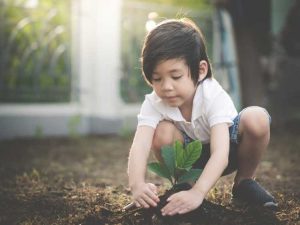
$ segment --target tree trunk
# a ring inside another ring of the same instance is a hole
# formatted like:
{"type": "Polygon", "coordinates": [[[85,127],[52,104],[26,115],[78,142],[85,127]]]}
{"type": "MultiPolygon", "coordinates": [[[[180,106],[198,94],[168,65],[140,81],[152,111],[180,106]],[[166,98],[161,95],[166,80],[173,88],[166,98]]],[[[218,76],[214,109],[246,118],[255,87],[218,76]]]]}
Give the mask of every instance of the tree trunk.
{"type": "Polygon", "coordinates": [[[244,106],[257,105],[263,105],[264,93],[264,89],[262,71],[262,67],[260,61],[260,55],[257,49],[257,44],[254,39],[254,32],[246,28],[240,27],[235,30],[236,35],[236,39],[238,59],[239,65],[238,63],[240,74],[240,78],[242,94],[242,102],[244,106]]]}
{"type": "Polygon", "coordinates": [[[261,63],[261,56],[269,54],[271,46],[270,39],[270,0],[213,0],[217,7],[224,7],[229,11],[232,17],[233,25],[235,32],[235,36],[237,47],[237,51],[239,66],[242,97],[242,106],[258,105],[263,106],[265,97],[265,88],[262,64],[261,63]]]}

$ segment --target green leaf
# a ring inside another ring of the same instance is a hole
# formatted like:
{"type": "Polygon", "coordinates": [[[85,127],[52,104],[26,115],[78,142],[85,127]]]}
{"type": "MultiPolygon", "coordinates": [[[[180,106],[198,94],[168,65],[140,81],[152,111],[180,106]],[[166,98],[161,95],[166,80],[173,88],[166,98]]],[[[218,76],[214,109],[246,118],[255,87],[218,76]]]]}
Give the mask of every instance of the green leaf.
{"type": "Polygon", "coordinates": [[[188,172],[188,170],[184,168],[180,168],[176,167],[175,170],[175,177],[174,175],[175,179],[176,183],[177,182],[179,177],[183,175],[188,172]]]}
{"type": "Polygon", "coordinates": [[[170,146],[163,146],[161,150],[161,154],[164,161],[165,166],[166,166],[169,171],[170,175],[174,177],[175,161],[175,153],[172,147],[170,146]]]}
{"type": "Polygon", "coordinates": [[[178,182],[179,183],[189,182],[191,181],[196,182],[198,179],[203,170],[201,169],[192,169],[190,170],[183,175],[179,177],[178,182]]]}
{"type": "Polygon", "coordinates": [[[182,143],[180,141],[176,141],[174,145],[175,156],[176,166],[178,168],[182,168],[184,163],[184,149],[182,143]]]}
{"type": "Polygon", "coordinates": [[[169,171],[165,165],[161,164],[158,162],[153,162],[148,164],[148,169],[152,172],[158,175],[159,176],[166,178],[173,184],[172,178],[169,172],[169,171]]]}
{"type": "Polygon", "coordinates": [[[187,182],[192,181],[196,181],[200,175],[202,170],[198,169],[192,169],[192,166],[201,155],[202,147],[200,141],[192,141],[184,150],[183,145],[180,141],[176,141],[173,146],[166,146],[161,148],[161,154],[163,159],[163,163],[155,162],[148,164],[148,169],[153,172],[159,176],[166,178],[173,184],[187,182]]]}
{"type": "Polygon", "coordinates": [[[200,156],[202,151],[202,144],[198,141],[193,141],[187,145],[186,150],[184,152],[184,156],[183,168],[187,168],[192,166],[200,156]]]}

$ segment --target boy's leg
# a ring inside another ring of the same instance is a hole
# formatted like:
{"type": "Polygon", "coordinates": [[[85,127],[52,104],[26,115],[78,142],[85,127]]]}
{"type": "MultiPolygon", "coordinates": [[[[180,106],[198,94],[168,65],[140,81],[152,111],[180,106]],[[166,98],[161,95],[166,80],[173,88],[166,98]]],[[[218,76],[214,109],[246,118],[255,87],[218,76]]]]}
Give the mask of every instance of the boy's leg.
{"type": "Polygon", "coordinates": [[[241,137],[238,149],[238,168],[237,173],[235,179],[235,184],[238,184],[241,180],[249,178],[253,178],[257,167],[261,159],[264,152],[265,152],[269,142],[270,136],[270,127],[269,116],[263,108],[257,107],[250,107],[245,109],[241,115],[239,126],[239,133],[241,137]]]}
{"type": "Polygon", "coordinates": [[[169,145],[173,145],[173,143],[177,140],[181,141],[183,144],[184,140],[182,134],[175,126],[172,122],[166,121],[164,120],[159,123],[156,128],[155,131],[152,144],[152,149],[156,158],[160,161],[162,161],[160,150],[162,146],[169,145]]]}
{"type": "Polygon", "coordinates": [[[255,181],[253,180],[256,169],[261,159],[263,154],[266,150],[270,137],[270,120],[269,116],[266,111],[262,108],[258,107],[250,107],[245,109],[241,115],[239,126],[239,134],[241,135],[241,139],[239,145],[237,154],[238,162],[238,168],[236,176],[234,182],[233,191],[233,197],[243,200],[247,202],[264,206],[271,208],[276,208],[278,204],[276,204],[273,196],[271,195],[261,186],[255,181]]]}

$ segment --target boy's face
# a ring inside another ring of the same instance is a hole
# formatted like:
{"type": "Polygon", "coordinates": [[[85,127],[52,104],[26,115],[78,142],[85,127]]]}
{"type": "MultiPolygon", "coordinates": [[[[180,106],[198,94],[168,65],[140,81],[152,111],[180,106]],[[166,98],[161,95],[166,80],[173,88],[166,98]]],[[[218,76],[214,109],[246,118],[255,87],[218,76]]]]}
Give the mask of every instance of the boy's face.
{"type": "Polygon", "coordinates": [[[186,106],[190,106],[193,102],[193,98],[197,87],[194,83],[191,77],[188,66],[186,65],[185,60],[181,59],[170,59],[158,63],[154,70],[152,77],[152,86],[157,95],[167,104],[172,107],[178,107],[182,109],[186,106]]]}

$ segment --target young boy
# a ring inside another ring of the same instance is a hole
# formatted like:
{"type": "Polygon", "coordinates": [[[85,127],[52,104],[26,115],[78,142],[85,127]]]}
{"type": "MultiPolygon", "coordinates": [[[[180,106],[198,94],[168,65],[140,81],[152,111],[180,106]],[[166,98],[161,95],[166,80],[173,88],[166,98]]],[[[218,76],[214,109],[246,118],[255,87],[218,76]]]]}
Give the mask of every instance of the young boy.
{"type": "Polygon", "coordinates": [[[203,37],[200,30],[191,20],[185,19],[178,20],[167,20],[157,25],[146,37],[142,52],[142,68],[145,79],[153,89],[152,93],[146,96],[138,116],[138,125],[130,152],[128,165],[129,183],[136,206],[147,208],[151,206],[155,207],[159,201],[156,185],[145,182],[146,165],[150,150],[152,149],[157,159],[161,161],[160,148],[165,145],[171,145],[178,139],[185,145],[193,140],[200,140],[204,145],[203,154],[193,167],[204,168],[201,176],[190,190],[178,192],[169,197],[168,204],[162,208],[162,215],[172,215],[186,213],[200,206],[206,195],[220,177],[237,170],[232,191],[233,197],[254,204],[270,207],[276,207],[275,199],[253,179],[255,171],[264,152],[269,142],[270,134],[270,117],[265,109],[258,107],[248,107],[238,114],[229,96],[212,76],[211,68],[207,54],[203,37]]]}

